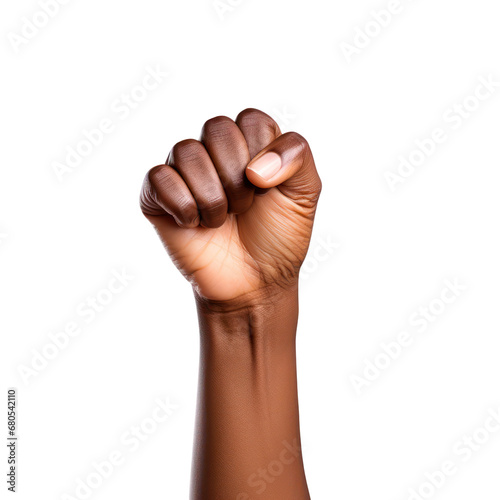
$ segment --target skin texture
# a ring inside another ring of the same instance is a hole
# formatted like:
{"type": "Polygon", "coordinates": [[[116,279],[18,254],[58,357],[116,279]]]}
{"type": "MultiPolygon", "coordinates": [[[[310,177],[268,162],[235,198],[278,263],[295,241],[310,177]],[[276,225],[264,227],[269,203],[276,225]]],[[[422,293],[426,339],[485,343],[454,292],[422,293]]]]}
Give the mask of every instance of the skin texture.
{"type": "Polygon", "coordinates": [[[201,338],[199,392],[191,493],[191,500],[304,500],[309,498],[301,454],[296,375],[295,339],[298,314],[298,274],[308,248],[321,184],[308,143],[297,133],[282,134],[274,120],[260,110],[248,109],[239,114],[235,121],[223,116],[206,121],[199,141],[189,139],[176,144],[169,153],[166,163],[148,171],[141,193],[141,209],[156,229],[173,262],[193,286],[197,305],[201,338]]]}

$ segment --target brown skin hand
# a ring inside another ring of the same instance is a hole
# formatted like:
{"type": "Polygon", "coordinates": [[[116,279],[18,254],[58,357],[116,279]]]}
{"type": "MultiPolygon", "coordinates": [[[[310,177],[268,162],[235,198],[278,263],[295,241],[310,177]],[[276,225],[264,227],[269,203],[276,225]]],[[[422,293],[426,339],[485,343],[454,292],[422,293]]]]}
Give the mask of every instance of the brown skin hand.
{"type": "Polygon", "coordinates": [[[308,143],[303,137],[295,133],[282,134],[274,120],[260,110],[248,109],[239,114],[235,122],[228,117],[217,117],[205,122],[199,141],[189,139],[178,143],[172,148],[165,164],[152,168],[146,176],[141,194],[141,209],[156,229],[174,263],[193,286],[197,301],[201,335],[200,383],[191,500],[305,500],[309,497],[301,456],[295,360],[295,339],[298,311],[297,289],[299,269],[307,253],[321,184],[308,143]]]}
{"type": "Polygon", "coordinates": [[[282,135],[277,124],[268,116],[256,110],[246,110],[239,115],[236,122],[226,117],[217,117],[205,122],[200,141],[188,140],[180,142],[172,148],[166,164],[153,168],[146,177],[141,198],[141,206],[144,213],[156,228],[173,261],[202,297],[214,300],[229,300],[269,285],[289,286],[296,281],[299,268],[307,252],[320,188],[320,183],[307,142],[299,134],[291,133],[282,135]],[[282,174],[295,175],[277,184],[268,182],[253,173],[251,158],[269,151],[276,153],[289,163],[282,174]],[[263,194],[256,193],[256,188],[270,188],[263,194]]]}

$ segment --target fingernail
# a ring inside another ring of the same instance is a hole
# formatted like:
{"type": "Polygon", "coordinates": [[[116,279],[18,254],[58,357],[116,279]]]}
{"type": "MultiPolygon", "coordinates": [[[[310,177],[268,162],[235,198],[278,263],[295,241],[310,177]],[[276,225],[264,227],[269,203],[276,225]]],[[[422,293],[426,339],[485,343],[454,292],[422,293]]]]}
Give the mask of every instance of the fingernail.
{"type": "Polygon", "coordinates": [[[256,160],[248,169],[251,170],[257,174],[263,179],[267,181],[271,179],[281,168],[281,159],[279,155],[273,152],[268,152],[256,160]]]}

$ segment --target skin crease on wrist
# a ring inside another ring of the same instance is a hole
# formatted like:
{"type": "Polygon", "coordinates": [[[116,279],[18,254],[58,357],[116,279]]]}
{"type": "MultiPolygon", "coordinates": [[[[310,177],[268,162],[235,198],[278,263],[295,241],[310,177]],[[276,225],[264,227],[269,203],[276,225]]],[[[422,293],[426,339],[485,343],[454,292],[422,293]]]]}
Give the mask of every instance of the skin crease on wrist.
{"type": "Polygon", "coordinates": [[[191,500],[308,500],[309,496],[300,449],[300,437],[296,374],[295,340],[298,314],[298,274],[309,245],[321,184],[308,142],[296,132],[283,134],[272,118],[257,109],[246,109],[234,120],[220,116],[207,121],[203,127],[200,140],[187,139],[176,144],[169,153],[166,163],[150,170],[145,179],[140,198],[142,211],[154,226],[175,265],[192,285],[195,294],[201,337],[198,404],[191,491],[191,500]]]}

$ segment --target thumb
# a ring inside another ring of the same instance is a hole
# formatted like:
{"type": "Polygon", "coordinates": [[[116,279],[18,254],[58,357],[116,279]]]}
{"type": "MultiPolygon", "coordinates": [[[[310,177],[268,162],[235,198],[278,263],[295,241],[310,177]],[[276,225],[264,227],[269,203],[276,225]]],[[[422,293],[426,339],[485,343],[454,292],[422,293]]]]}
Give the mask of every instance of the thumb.
{"type": "Polygon", "coordinates": [[[283,194],[296,201],[317,201],[321,190],[321,181],[317,172],[313,156],[308,143],[300,134],[290,132],[280,136],[265,148],[247,165],[246,174],[249,181],[258,188],[268,188],[277,187],[283,194]]]}

